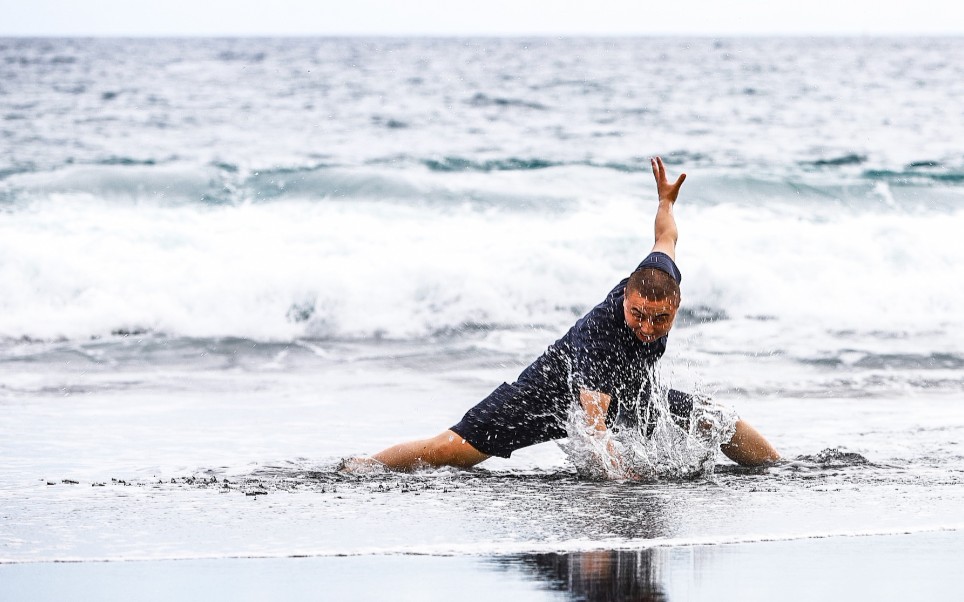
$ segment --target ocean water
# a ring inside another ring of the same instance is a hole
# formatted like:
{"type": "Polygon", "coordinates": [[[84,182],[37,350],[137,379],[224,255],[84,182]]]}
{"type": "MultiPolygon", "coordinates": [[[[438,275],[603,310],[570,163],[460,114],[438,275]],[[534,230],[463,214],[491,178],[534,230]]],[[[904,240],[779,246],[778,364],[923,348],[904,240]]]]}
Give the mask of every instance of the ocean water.
{"type": "Polygon", "coordinates": [[[0,39],[0,561],[177,559],[299,555],[555,553],[960,530],[964,488],[964,317],[964,244],[964,39],[773,39],[345,39],[0,39]],[[677,205],[683,308],[661,368],[666,382],[730,405],[771,439],[788,461],[769,470],[739,470],[720,457],[713,475],[640,483],[584,479],[558,444],[544,444],[466,472],[443,470],[406,475],[345,476],[334,470],[341,458],[443,430],[496,385],[514,376],[634,267],[651,247],[655,195],[648,158],[657,154],[688,176],[677,205]]]}

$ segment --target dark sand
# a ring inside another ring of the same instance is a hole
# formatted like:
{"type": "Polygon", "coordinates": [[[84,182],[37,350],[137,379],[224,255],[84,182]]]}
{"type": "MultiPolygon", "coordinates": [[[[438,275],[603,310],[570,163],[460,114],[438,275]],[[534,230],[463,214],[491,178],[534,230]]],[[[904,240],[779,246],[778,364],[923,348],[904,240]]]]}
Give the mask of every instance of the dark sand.
{"type": "Polygon", "coordinates": [[[964,533],[948,531],[901,535],[842,537],[734,544],[665,547],[634,551],[607,550],[552,554],[516,554],[500,556],[451,556],[383,555],[300,558],[233,558],[157,561],[0,564],[0,601],[86,600],[351,600],[447,600],[453,596],[461,602],[476,600],[782,600],[960,600],[964,587],[964,573],[960,572],[964,533]]]}

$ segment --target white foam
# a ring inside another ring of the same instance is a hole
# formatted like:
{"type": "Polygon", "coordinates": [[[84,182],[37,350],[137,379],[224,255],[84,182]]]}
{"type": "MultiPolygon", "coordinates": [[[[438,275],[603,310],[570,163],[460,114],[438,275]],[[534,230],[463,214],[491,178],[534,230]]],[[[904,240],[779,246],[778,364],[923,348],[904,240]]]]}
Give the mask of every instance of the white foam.
{"type": "MultiPolygon", "coordinates": [[[[630,198],[580,203],[552,213],[462,204],[437,206],[356,200],[350,202],[293,200],[233,206],[118,204],[79,194],[55,194],[0,216],[0,337],[81,338],[140,327],[182,336],[235,336],[279,340],[301,337],[416,337],[473,324],[526,328],[536,324],[562,333],[579,315],[601,299],[650,250],[651,209],[630,198]]],[[[724,312],[732,319],[700,327],[726,349],[754,347],[772,337],[780,349],[819,348],[828,332],[936,333],[927,349],[951,349],[963,330],[960,314],[964,291],[954,275],[964,256],[955,234],[964,227],[964,212],[853,211],[807,210],[783,202],[755,209],[742,204],[698,205],[678,207],[681,236],[678,259],[683,272],[684,307],[708,306],[724,312]]]]}

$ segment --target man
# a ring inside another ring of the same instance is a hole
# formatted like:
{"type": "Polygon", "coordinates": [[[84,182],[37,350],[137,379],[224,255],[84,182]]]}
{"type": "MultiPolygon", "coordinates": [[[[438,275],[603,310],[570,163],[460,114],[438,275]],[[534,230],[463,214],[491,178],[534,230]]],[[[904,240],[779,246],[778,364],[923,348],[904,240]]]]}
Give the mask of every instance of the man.
{"type": "MultiPolygon", "coordinates": [[[[493,455],[507,457],[516,449],[567,436],[566,425],[572,411],[581,407],[587,429],[603,434],[611,427],[652,428],[641,418],[640,403],[648,403],[653,368],[663,352],[680,303],[680,273],[674,261],[678,232],[672,211],[686,174],[670,184],[660,157],[651,160],[659,201],[655,222],[655,243],[651,252],[632,275],[618,284],[602,303],[595,307],[510,384],[505,383],[467,413],[458,424],[432,438],[395,445],[370,457],[347,461],[346,470],[380,464],[392,470],[410,470],[425,465],[469,468],[493,455]]],[[[720,447],[724,453],[739,464],[754,466],[777,461],[780,455],[750,424],[738,419],[733,436],[720,447]]],[[[669,407],[676,420],[686,422],[692,410],[693,397],[670,390],[669,407]]]]}

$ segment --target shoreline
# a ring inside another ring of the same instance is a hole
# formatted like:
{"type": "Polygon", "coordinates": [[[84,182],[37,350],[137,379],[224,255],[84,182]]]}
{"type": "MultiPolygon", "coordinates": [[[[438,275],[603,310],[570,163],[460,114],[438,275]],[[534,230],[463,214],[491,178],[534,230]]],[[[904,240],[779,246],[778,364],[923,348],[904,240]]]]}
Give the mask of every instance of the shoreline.
{"type": "Polygon", "coordinates": [[[674,545],[641,549],[599,549],[588,551],[443,556],[412,554],[271,558],[236,558],[110,562],[35,562],[0,565],[0,598],[7,600],[114,599],[262,599],[267,592],[293,600],[444,599],[459,591],[460,600],[490,600],[500,596],[520,600],[706,600],[737,595],[746,600],[867,599],[953,599],[964,586],[964,576],[955,570],[964,535],[961,531],[931,531],[911,534],[848,536],[708,545],[674,545]]]}
{"type": "Polygon", "coordinates": [[[283,560],[378,557],[494,558],[506,556],[551,554],[560,555],[576,555],[603,552],[630,553],[664,549],[707,548],[761,544],[805,542],[816,540],[840,540],[944,534],[961,534],[964,538],[964,524],[900,529],[869,529],[846,532],[820,532],[751,537],[727,536],[705,539],[686,537],[630,541],[589,541],[555,542],[538,545],[532,542],[490,543],[481,546],[469,544],[442,544],[433,549],[429,546],[343,550],[300,551],[287,554],[221,554],[156,557],[119,557],[28,559],[0,558],[0,566],[58,564],[118,564],[131,563],[258,560],[283,560]]]}

